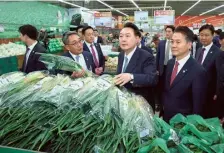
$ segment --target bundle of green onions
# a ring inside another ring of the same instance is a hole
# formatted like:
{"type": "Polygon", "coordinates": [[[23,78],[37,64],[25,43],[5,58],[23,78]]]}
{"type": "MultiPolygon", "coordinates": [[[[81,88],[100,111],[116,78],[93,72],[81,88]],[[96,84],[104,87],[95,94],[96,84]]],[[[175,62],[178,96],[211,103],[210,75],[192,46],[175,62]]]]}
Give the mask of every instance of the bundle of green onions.
{"type": "Polygon", "coordinates": [[[43,72],[35,72],[27,75],[22,78],[8,84],[2,84],[6,89],[0,91],[0,145],[34,150],[47,152],[74,153],[94,153],[98,152],[105,153],[126,153],[133,153],[146,144],[147,140],[151,141],[151,139],[155,135],[154,124],[152,120],[153,113],[151,108],[143,98],[127,92],[126,90],[117,88],[113,83],[113,78],[109,76],[105,75],[95,78],[91,77],[81,78],[73,80],[67,76],[61,75],[54,76],[43,72]]]}
{"type": "MultiPolygon", "coordinates": [[[[38,53],[36,54],[40,54],[40,56],[39,60],[44,63],[49,70],[62,70],[72,72],[82,71],[83,69],[81,65],[75,62],[75,61],[68,57],[62,56],[51,54],[42,53],[38,53]]],[[[90,71],[85,71],[85,75],[84,76],[86,77],[91,76],[94,74],[90,71]]]]}

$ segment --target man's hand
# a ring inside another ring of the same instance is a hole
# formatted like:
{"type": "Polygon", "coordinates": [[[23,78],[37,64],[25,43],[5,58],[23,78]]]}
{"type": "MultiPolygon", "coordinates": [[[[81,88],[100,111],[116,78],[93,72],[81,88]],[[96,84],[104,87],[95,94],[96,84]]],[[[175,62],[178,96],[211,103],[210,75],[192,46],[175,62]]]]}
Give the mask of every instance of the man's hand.
{"type": "Polygon", "coordinates": [[[118,85],[122,86],[131,81],[131,74],[129,73],[124,73],[120,74],[116,76],[115,76],[114,80],[115,78],[115,84],[118,85]]]}
{"type": "Polygon", "coordinates": [[[100,75],[103,73],[103,68],[101,67],[95,69],[95,74],[100,75]]]}
{"type": "Polygon", "coordinates": [[[216,101],[217,99],[217,95],[214,95],[213,100],[216,101]]]}
{"type": "Polygon", "coordinates": [[[71,76],[73,78],[80,78],[84,76],[85,74],[85,70],[84,69],[78,72],[73,72],[71,76]]]}

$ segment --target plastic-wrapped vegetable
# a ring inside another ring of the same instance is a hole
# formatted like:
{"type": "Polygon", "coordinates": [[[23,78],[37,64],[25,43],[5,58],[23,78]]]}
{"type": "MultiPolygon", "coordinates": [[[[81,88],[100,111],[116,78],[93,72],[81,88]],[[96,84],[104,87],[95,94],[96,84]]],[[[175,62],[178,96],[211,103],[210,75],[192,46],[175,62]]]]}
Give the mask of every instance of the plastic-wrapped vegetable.
{"type": "MultiPolygon", "coordinates": [[[[40,61],[44,63],[49,70],[62,70],[71,72],[80,71],[83,69],[80,65],[70,58],[68,57],[56,55],[43,53],[37,53],[41,55],[39,59],[40,61]]],[[[89,71],[85,71],[85,75],[86,77],[88,76],[92,76],[93,74],[93,73],[89,71]]]]}
{"type": "Polygon", "coordinates": [[[211,149],[216,153],[223,153],[224,151],[224,144],[217,144],[212,146],[211,145],[211,149]]]}
{"type": "Polygon", "coordinates": [[[181,114],[179,114],[175,115],[170,121],[170,124],[174,129],[178,131],[184,127],[187,123],[187,119],[181,114]]]}
{"type": "Polygon", "coordinates": [[[166,141],[160,138],[155,138],[157,139],[154,139],[152,143],[149,145],[139,149],[137,153],[170,153],[169,149],[167,148],[166,141]]]}
{"type": "Polygon", "coordinates": [[[25,77],[25,74],[22,72],[13,72],[5,74],[4,74],[0,76],[0,88],[3,88],[9,85],[10,84],[15,83],[19,81],[25,77]]]}
{"type": "Polygon", "coordinates": [[[191,136],[187,136],[183,138],[179,146],[178,147],[179,152],[184,153],[202,153],[204,152],[208,153],[212,153],[211,149],[205,144],[200,140],[194,137],[191,136]]]}

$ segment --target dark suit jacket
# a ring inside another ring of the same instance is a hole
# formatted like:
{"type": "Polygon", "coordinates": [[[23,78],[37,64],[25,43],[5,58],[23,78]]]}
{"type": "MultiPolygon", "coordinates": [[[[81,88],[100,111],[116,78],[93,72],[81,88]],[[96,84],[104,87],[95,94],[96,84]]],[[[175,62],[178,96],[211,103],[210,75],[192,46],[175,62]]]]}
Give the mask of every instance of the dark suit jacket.
{"type": "Polygon", "coordinates": [[[27,52],[24,57],[24,61],[22,67],[22,72],[29,73],[34,71],[47,70],[47,69],[44,64],[45,63],[40,62],[39,59],[40,55],[34,53],[46,53],[46,49],[39,43],[37,43],[34,47],[30,54],[28,59],[27,66],[25,66],[26,56],[27,52]]]}
{"type": "MultiPolygon", "coordinates": [[[[84,57],[86,64],[87,67],[90,71],[92,69],[93,74],[95,71],[95,63],[94,65],[92,54],[86,51],[83,51],[82,53],[84,57]]],[[[70,58],[74,60],[75,62],[75,60],[69,52],[68,50],[67,52],[66,52],[61,56],[65,56],[70,58]]],[[[69,76],[72,75],[72,72],[62,71],[58,71],[58,73],[61,73],[69,75],[69,76]]]]}
{"type": "Polygon", "coordinates": [[[224,109],[223,111],[224,107],[224,51],[222,51],[218,57],[216,62],[217,72],[217,101],[218,107],[217,107],[218,109],[216,110],[218,114],[218,117],[223,118],[224,116],[224,109]]]}
{"type": "Polygon", "coordinates": [[[158,70],[161,77],[163,74],[165,56],[166,44],[166,40],[161,40],[158,45],[156,59],[156,64],[157,72],[158,70]]]}
{"type": "MultiPolygon", "coordinates": [[[[149,92],[148,88],[151,86],[155,86],[157,82],[156,69],[155,64],[155,60],[154,56],[146,51],[139,48],[137,48],[134,53],[130,61],[129,62],[125,72],[124,73],[129,73],[133,74],[134,78],[133,83],[127,83],[124,87],[135,93],[141,95],[147,100],[149,100],[149,92]]],[[[118,59],[118,63],[117,74],[118,74],[122,73],[122,70],[124,58],[124,53],[123,51],[119,54],[118,59]]]]}
{"type": "Polygon", "coordinates": [[[207,83],[206,76],[207,74],[204,68],[193,59],[191,56],[177,75],[173,82],[171,86],[170,87],[170,83],[171,77],[175,62],[175,59],[171,59],[168,63],[167,68],[165,74],[166,75],[164,88],[162,98],[162,103],[164,107],[164,119],[165,121],[169,121],[172,117],[178,113],[180,113],[184,115],[195,114],[202,114],[203,106],[205,102],[207,83]]]}
{"type": "MultiPolygon", "coordinates": [[[[216,61],[218,54],[219,56],[220,50],[220,49],[213,44],[206,57],[202,65],[203,65],[203,66],[207,72],[208,74],[209,87],[208,90],[208,96],[207,100],[211,102],[213,97],[216,93],[217,74],[216,67],[216,61]]],[[[196,56],[196,60],[198,60],[199,57],[202,49],[202,47],[198,49],[196,56]]]]}
{"type": "Polygon", "coordinates": [[[141,49],[145,50],[152,54],[153,56],[153,51],[150,47],[142,46],[141,45],[141,49]]]}
{"type": "Polygon", "coordinates": [[[97,43],[101,43],[102,45],[103,41],[103,40],[101,36],[98,36],[97,43]]]}
{"type": "MultiPolygon", "coordinates": [[[[96,49],[98,54],[99,62],[99,67],[103,67],[104,69],[105,62],[105,58],[101,49],[100,45],[96,43],[94,43],[96,49]]],[[[86,51],[90,52],[91,54],[91,52],[85,42],[83,44],[83,50],[86,51]]]]}

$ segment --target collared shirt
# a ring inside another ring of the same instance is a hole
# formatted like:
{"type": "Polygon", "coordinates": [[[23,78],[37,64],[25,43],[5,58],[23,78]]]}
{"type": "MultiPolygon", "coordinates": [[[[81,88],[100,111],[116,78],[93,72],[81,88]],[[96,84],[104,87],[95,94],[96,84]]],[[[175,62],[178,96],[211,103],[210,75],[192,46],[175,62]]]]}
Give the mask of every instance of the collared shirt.
{"type": "MultiPolygon", "coordinates": [[[[171,45],[171,40],[167,39],[166,41],[165,50],[165,54],[167,53],[166,49],[169,41],[170,44],[169,53],[169,60],[173,58],[171,47],[172,43],[171,45]]],[[[165,57],[166,57],[167,56],[165,56],[165,57]]]]}
{"type": "MultiPolygon", "coordinates": [[[[94,44],[92,43],[94,51],[95,51],[96,57],[99,63],[99,58],[97,50],[94,44]]],[[[91,44],[85,41],[85,42],[91,53],[93,56],[92,50],[90,46],[91,44]]]]}
{"type": "Polygon", "coordinates": [[[193,54],[192,55],[195,59],[196,51],[196,44],[197,46],[196,42],[193,42],[192,44],[193,48],[192,46],[193,50],[193,54]]]}
{"type": "MultiPolygon", "coordinates": [[[[127,56],[125,52],[124,59],[123,61],[125,61],[125,57],[129,58],[128,59],[127,65],[128,65],[137,47],[137,45],[127,56]]],[[[125,65],[125,62],[123,62],[122,71],[122,73],[125,65]]]]}
{"type": "Polygon", "coordinates": [[[224,51],[224,46],[221,46],[220,50],[221,48],[221,51],[224,51]]]}
{"type": "Polygon", "coordinates": [[[98,37],[94,37],[94,43],[97,43],[98,37]]]}
{"type": "Polygon", "coordinates": [[[213,44],[213,41],[211,44],[205,47],[205,46],[201,47],[206,49],[205,50],[203,56],[202,63],[203,63],[207,55],[213,44]]]}
{"type": "Polygon", "coordinates": [[[141,43],[137,46],[140,48],[142,47],[141,43]]]}
{"type": "Polygon", "coordinates": [[[86,62],[84,58],[83,54],[76,55],[72,53],[69,51],[69,52],[75,61],[81,65],[84,70],[88,70],[86,62]],[[79,56],[79,61],[77,61],[77,58],[75,57],[79,56]]]}
{"type": "Polygon", "coordinates": [[[27,64],[30,54],[37,43],[37,41],[35,41],[32,45],[28,47],[29,49],[26,55],[26,64],[27,64]]]}
{"type": "MultiPolygon", "coordinates": [[[[177,74],[178,74],[186,63],[190,57],[190,52],[187,56],[180,60],[178,62],[179,63],[178,68],[177,74]]],[[[177,61],[177,59],[175,60],[177,61]]]]}
{"type": "Polygon", "coordinates": [[[173,58],[171,47],[172,43],[171,44],[171,40],[167,39],[166,42],[165,54],[166,52],[167,54],[166,50],[168,43],[169,42],[170,42],[169,55],[169,60],[173,58]]]}

